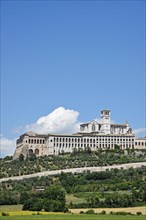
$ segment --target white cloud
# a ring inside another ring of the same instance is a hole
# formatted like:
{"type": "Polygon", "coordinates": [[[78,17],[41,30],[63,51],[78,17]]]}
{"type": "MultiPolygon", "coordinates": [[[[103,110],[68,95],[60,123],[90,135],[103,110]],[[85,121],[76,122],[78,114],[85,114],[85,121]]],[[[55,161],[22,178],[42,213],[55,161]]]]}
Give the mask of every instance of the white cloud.
{"type": "Polygon", "coordinates": [[[3,157],[7,155],[13,155],[16,147],[16,139],[8,139],[4,137],[3,136],[2,134],[0,137],[0,149],[1,153],[0,151],[1,155],[0,156],[3,157]]]}
{"type": "Polygon", "coordinates": [[[139,128],[132,131],[134,132],[136,136],[146,136],[146,128],[139,128]]]}
{"type": "Polygon", "coordinates": [[[79,124],[80,124],[77,119],[78,119],[79,113],[76,111],[68,109],[62,108],[64,107],[59,107],[52,112],[45,116],[40,117],[35,123],[30,124],[26,125],[25,130],[26,131],[33,131],[37,133],[41,133],[45,134],[50,133],[73,133],[79,131],[79,124]]]}
{"type": "MultiPolygon", "coordinates": [[[[47,115],[45,116],[40,117],[37,121],[31,124],[29,124],[23,127],[21,125],[19,128],[15,128],[13,131],[14,133],[14,131],[21,134],[26,132],[31,131],[42,134],[55,133],[67,134],[71,134],[76,132],[79,131],[79,127],[80,123],[78,120],[79,113],[76,111],[68,109],[66,109],[62,107],[59,107],[47,115]]],[[[7,155],[13,155],[16,147],[16,139],[9,139],[1,135],[0,138],[0,143],[1,157],[3,157],[7,155]]]]}
{"type": "MultiPolygon", "coordinates": [[[[79,112],[70,109],[66,109],[63,107],[59,107],[47,115],[45,116],[40,117],[37,121],[31,124],[29,124],[23,127],[20,127],[14,130],[17,130],[21,134],[25,132],[32,131],[38,133],[46,134],[50,133],[71,134],[79,131],[79,125],[81,124],[78,120],[79,112]]],[[[16,146],[16,139],[9,139],[1,135],[0,138],[0,144],[1,156],[11,155],[14,153],[16,146]]],[[[134,133],[139,136],[139,133],[141,136],[145,136],[144,133],[146,134],[146,128],[140,128],[134,130],[134,133]]],[[[95,120],[100,123],[101,119],[96,118],[95,120]]]]}

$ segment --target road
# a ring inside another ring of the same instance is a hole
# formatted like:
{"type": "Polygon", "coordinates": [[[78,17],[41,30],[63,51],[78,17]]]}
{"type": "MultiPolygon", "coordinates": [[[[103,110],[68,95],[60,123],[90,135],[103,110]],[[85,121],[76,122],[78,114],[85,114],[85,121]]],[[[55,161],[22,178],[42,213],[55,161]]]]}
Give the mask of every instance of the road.
{"type": "Polygon", "coordinates": [[[87,171],[93,172],[97,172],[109,170],[117,168],[118,169],[123,169],[136,168],[144,166],[146,166],[146,162],[139,162],[137,163],[132,163],[116,165],[109,166],[97,167],[90,167],[74,168],[58,170],[46,171],[45,171],[37,173],[25,175],[12,177],[4,178],[0,179],[0,182],[2,182],[10,180],[20,180],[28,178],[38,177],[54,175],[59,174],[62,172],[65,173],[81,173],[87,171]]]}

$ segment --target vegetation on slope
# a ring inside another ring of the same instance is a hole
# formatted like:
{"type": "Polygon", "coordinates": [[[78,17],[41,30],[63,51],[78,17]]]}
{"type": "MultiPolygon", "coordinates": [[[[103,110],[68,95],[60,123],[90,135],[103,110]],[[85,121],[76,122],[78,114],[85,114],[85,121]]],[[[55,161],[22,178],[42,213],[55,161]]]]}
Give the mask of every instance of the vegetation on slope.
{"type": "Polygon", "coordinates": [[[12,157],[7,157],[3,159],[0,160],[0,165],[1,169],[0,178],[16,176],[35,173],[48,170],[53,170],[70,168],[83,167],[104,166],[116,164],[120,164],[133,162],[137,162],[146,161],[146,150],[132,150],[134,149],[120,150],[118,147],[113,150],[100,150],[96,152],[91,152],[90,148],[89,148],[84,151],[83,152],[80,148],[77,152],[76,148],[72,154],[64,154],[56,156],[44,156],[35,158],[37,157],[33,154],[29,157],[25,161],[22,155],[20,155],[19,160],[12,160],[12,157]]]}
{"type": "MultiPolygon", "coordinates": [[[[44,177],[38,177],[34,178],[15,181],[10,180],[6,182],[2,182],[0,186],[1,190],[0,198],[1,197],[0,205],[11,204],[23,204],[23,209],[34,210],[40,210],[44,207],[45,201],[49,200],[49,202],[46,202],[49,210],[54,209],[48,205],[51,204],[55,204],[54,207],[58,207],[62,207],[59,202],[60,200],[55,201],[53,196],[63,191],[63,195],[62,199],[64,206],[63,206],[66,211],[66,200],[68,196],[68,208],[77,208],[118,207],[124,207],[137,206],[144,205],[146,201],[146,190],[145,192],[146,178],[145,176],[146,168],[144,167],[134,169],[132,168],[127,170],[119,169],[108,170],[104,172],[97,172],[93,173],[87,172],[81,174],[63,173],[59,175],[44,177]],[[74,199],[76,198],[83,198],[79,202],[74,199]],[[47,193],[52,190],[52,185],[54,191],[50,194],[47,193]],[[73,195],[73,201],[70,195],[73,195]]],[[[57,208],[57,212],[59,209],[57,208]]]]}

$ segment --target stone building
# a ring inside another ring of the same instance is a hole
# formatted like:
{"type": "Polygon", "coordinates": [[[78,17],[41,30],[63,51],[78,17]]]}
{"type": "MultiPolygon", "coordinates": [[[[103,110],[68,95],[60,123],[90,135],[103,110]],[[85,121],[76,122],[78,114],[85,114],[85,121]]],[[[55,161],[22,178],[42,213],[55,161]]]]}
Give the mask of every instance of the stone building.
{"type": "Polygon", "coordinates": [[[115,145],[119,145],[122,149],[131,148],[129,149],[135,148],[142,149],[146,148],[146,139],[136,139],[136,137],[127,121],[125,124],[112,124],[110,116],[110,110],[102,110],[101,113],[101,118],[100,122],[93,121],[86,123],[80,125],[80,129],[79,133],[67,135],[63,134],[37,134],[33,132],[28,132],[20,136],[16,143],[16,149],[13,158],[18,159],[20,154],[23,154],[26,158],[28,154],[34,153],[38,156],[49,155],[57,155],[61,153],[70,153],[75,149],[79,150],[80,149],[85,150],[83,149],[89,148],[93,151],[96,151],[100,149],[114,149],[115,145]]]}
{"type": "Polygon", "coordinates": [[[146,137],[142,138],[139,138],[135,139],[135,148],[138,149],[146,149],[146,137]]]}

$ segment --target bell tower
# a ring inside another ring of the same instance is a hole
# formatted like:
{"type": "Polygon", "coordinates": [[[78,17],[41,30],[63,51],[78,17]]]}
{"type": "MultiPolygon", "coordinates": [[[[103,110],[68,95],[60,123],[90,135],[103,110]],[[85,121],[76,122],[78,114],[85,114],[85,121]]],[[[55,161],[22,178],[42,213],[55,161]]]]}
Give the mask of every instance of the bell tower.
{"type": "Polygon", "coordinates": [[[101,128],[102,132],[106,134],[110,134],[110,123],[111,125],[110,120],[110,110],[102,110],[101,113],[101,128]]]}

